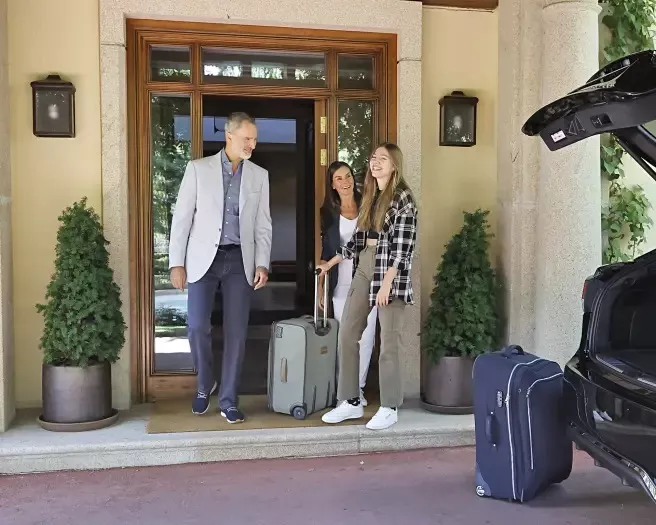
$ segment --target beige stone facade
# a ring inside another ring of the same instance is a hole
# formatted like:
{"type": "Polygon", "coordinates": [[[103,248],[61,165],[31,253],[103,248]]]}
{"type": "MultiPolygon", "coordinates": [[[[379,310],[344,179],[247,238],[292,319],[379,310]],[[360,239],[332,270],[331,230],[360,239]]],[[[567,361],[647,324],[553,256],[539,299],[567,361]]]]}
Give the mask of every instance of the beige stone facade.
{"type": "MultiPolygon", "coordinates": [[[[497,238],[492,248],[505,281],[507,338],[535,352],[563,363],[578,344],[580,325],[580,294],[583,280],[600,262],[600,205],[598,140],[590,140],[562,152],[548,153],[539,139],[522,136],[520,127],[535,109],[584,82],[597,68],[598,39],[597,0],[503,0],[495,13],[423,8],[420,3],[403,0],[279,0],[275,2],[254,0],[63,0],[58,8],[35,0],[0,0],[0,431],[7,428],[16,409],[40,405],[40,354],[37,343],[42,324],[33,307],[42,297],[51,272],[59,211],[84,194],[101,213],[116,278],[122,290],[125,320],[129,320],[130,303],[127,178],[126,17],[390,32],[398,34],[398,141],[405,153],[405,173],[420,203],[420,240],[414,265],[417,305],[409,311],[405,330],[404,389],[406,397],[418,397],[420,390],[419,332],[432,285],[432,276],[445,244],[461,225],[463,209],[488,208],[497,238]],[[78,136],[69,141],[38,140],[31,135],[31,81],[53,71],[71,79],[77,86],[78,136]],[[478,144],[473,148],[438,148],[438,99],[458,88],[480,98],[478,144]],[[29,32],[50,18],[42,40],[29,32]],[[65,33],[63,20],[72,20],[74,14],[82,20],[65,33]]],[[[129,330],[125,350],[113,370],[114,406],[128,409],[132,395],[129,330]]]]}

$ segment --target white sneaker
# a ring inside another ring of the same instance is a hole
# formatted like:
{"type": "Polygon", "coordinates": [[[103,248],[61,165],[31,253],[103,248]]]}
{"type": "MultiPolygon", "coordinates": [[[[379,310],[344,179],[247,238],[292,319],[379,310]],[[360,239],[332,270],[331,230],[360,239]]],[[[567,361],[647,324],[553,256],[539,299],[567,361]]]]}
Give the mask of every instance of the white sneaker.
{"type": "Polygon", "coordinates": [[[364,395],[364,393],[363,389],[360,389],[360,402],[363,407],[366,407],[368,403],[364,395]]]}
{"type": "Polygon", "coordinates": [[[344,401],[335,408],[322,416],[322,421],[325,423],[339,423],[348,419],[358,419],[363,417],[364,413],[363,407],[361,404],[357,406],[351,405],[346,401],[344,401]]]}
{"type": "Polygon", "coordinates": [[[394,424],[398,422],[398,409],[394,410],[390,408],[384,407],[380,407],[372,419],[366,424],[366,428],[373,430],[380,430],[388,428],[394,424]]]}

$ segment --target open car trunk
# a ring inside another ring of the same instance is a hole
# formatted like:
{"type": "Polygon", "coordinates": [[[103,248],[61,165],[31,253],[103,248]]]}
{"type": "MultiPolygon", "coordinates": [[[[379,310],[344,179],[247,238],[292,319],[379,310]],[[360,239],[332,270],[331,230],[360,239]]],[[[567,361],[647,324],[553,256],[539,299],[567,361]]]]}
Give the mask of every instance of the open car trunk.
{"type": "MultiPolygon", "coordinates": [[[[651,50],[631,55],[610,64],[594,75],[586,84],[539,110],[527,120],[522,129],[523,133],[530,136],[539,135],[550,150],[555,151],[601,133],[610,133],[652,178],[656,179],[656,52],[651,50]]],[[[594,305],[589,312],[590,316],[589,337],[587,350],[590,357],[602,363],[608,368],[648,388],[656,389],[656,251],[644,255],[632,262],[621,264],[612,277],[596,283],[594,305]]]]}
{"type": "Polygon", "coordinates": [[[639,381],[645,386],[656,387],[656,253],[650,253],[635,263],[627,264],[611,283],[608,283],[603,292],[603,296],[597,306],[590,330],[593,335],[588,349],[591,355],[617,372],[639,381]]]}

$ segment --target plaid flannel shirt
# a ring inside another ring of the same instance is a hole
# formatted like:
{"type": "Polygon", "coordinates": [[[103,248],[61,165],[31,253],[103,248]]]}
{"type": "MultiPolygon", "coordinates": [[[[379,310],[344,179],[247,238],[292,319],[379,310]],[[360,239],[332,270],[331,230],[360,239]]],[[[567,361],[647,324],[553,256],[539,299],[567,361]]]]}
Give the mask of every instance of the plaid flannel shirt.
{"type": "MultiPolygon", "coordinates": [[[[410,274],[412,258],[416,241],[417,225],[417,208],[409,190],[403,189],[397,192],[392,201],[384,219],[383,227],[376,244],[376,259],[373,279],[370,286],[369,299],[369,305],[373,307],[385,274],[391,265],[397,268],[397,274],[392,283],[390,298],[398,298],[409,304],[414,304],[414,298],[410,274]]],[[[367,232],[361,231],[357,226],[351,239],[336,252],[346,259],[353,259],[353,276],[358,265],[358,258],[361,251],[365,248],[367,232]]]]}

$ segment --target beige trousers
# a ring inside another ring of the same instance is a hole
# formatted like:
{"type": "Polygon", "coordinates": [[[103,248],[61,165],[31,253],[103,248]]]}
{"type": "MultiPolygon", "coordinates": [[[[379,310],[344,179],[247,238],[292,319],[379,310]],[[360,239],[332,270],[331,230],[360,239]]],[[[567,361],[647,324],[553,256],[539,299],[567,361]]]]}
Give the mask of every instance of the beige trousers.
{"type": "MultiPolygon", "coordinates": [[[[366,327],[368,315],[371,309],[369,305],[369,296],[370,284],[374,275],[376,246],[366,246],[359,256],[359,263],[352,281],[342,316],[342,322],[339,328],[339,354],[338,400],[342,401],[359,397],[359,350],[358,343],[366,327]]],[[[399,356],[400,334],[406,303],[399,299],[394,299],[388,305],[377,308],[381,327],[381,347],[379,361],[379,374],[380,404],[384,407],[399,407],[403,400],[402,382],[399,356]]]]}

